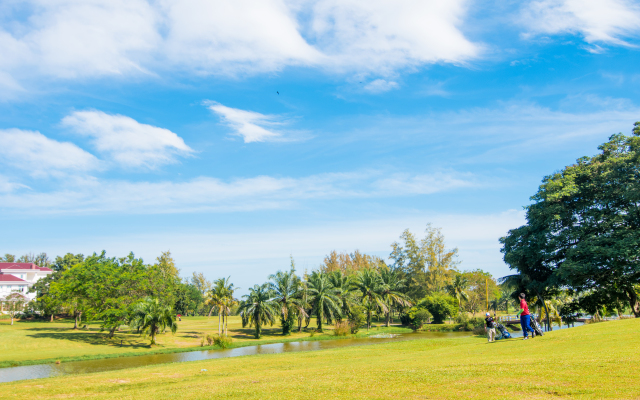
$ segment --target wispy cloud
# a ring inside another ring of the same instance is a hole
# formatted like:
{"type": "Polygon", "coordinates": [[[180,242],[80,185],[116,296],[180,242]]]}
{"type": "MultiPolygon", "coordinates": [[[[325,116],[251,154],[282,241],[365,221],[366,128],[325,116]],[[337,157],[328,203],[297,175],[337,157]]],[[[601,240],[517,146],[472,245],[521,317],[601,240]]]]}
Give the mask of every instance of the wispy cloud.
{"type": "MultiPolygon", "coordinates": [[[[587,43],[603,43],[617,45],[630,46],[628,39],[637,38],[640,33],[640,6],[636,3],[626,0],[536,0],[524,7],[522,21],[530,30],[530,34],[581,34],[587,43]]],[[[592,45],[585,49],[595,54],[602,52],[603,48],[597,45],[592,45]]]]}
{"type": "Polygon", "coordinates": [[[364,90],[373,93],[381,93],[396,89],[399,87],[398,83],[394,81],[389,81],[382,79],[376,79],[369,83],[364,86],[364,90]]]}
{"type": "Polygon", "coordinates": [[[561,110],[553,109],[531,102],[504,102],[490,108],[473,108],[437,113],[433,112],[420,116],[369,116],[353,118],[352,123],[355,127],[349,132],[342,132],[341,139],[351,141],[360,139],[384,141],[385,147],[405,146],[407,142],[438,150],[439,157],[445,157],[451,162],[488,162],[492,163],[509,162],[527,155],[532,156],[566,151],[577,143],[583,144],[587,141],[596,145],[603,142],[609,135],[619,132],[628,133],[640,114],[640,108],[626,99],[601,98],[596,96],[573,96],[561,102],[561,110]]]}
{"type": "Polygon", "coordinates": [[[170,130],[140,123],[128,116],[107,114],[100,111],[90,110],[74,112],[62,120],[63,125],[72,129],[79,134],[90,138],[97,151],[107,156],[109,160],[128,167],[139,167],[154,168],[162,165],[176,162],[176,156],[187,156],[193,153],[192,149],[184,143],[183,139],[170,130]]]}
{"type": "MultiPolygon", "coordinates": [[[[132,250],[131,244],[135,243],[136,255],[148,259],[153,259],[162,251],[170,249],[184,276],[189,276],[193,271],[203,272],[211,279],[231,274],[235,284],[245,290],[256,283],[268,279],[268,275],[288,265],[290,254],[294,257],[300,272],[317,267],[331,250],[351,252],[355,249],[387,259],[391,251],[390,243],[398,240],[401,232],[408,228],[419,237],[423,235],[426,223],[431,222],[438,227],[442,227],[448,248],[459,247],[462,270],[482,269],[498,276],[508,275],[510,269],[503,263],[498,239],[512,229],[525,223],[524,211],[508,210],[503,212],[481,214],[461,213],[451,214],[431,212],[381,216],[364,220],[342,219],[290,226],[271,226],[264,228],[229,229],[212,226],[205,229],[186,229],[174,228],[150,232],[134,227],[126,232],[114,234],[95,232],[61,240],[49,235],[38,241],[44,250],[51,254],[63,254],[70,251],[86,254],[104,249],[112,256],[126,255],[132,250]],[[246,251],[246,243],[251,243],[251,252],[246,251]]],[[[34,250],[20,241],[15,250],[18,254],[34,250]]]]}
{"type": "Polygon", "coordinates": [[[232,129],[234,135],[242,137],[245,143],[258,142],[281,141],[288,141],[300,138],[300,133],[284,130],[285,126],[289,125],[291,121],[281,116],[262,114],[257,112],[238,109],[225,106],[215,102],[206,101],[204,104],[213,112],[220,117],[221,121],[232,129]]]}
{"type": "Polygon", "coordinates": [[[430,175],[388,174],[380,171],[358,173],[322,174],[299,178],[280,178],[261,176],[225,181],[209,177],[203,177],[181,182],[132,182],[91,178],[80,178],[68,181],[52,191],[8,193],[0,196],[0,207],[9,210],[34,214],[93,214],[116,213],[134,214],[247,211],[295,207],[307,201],[358,198],[377,198],[431,194],[476,185],[478,177],[441,172],[430,175]]]}
{"type": "Polygon", "coordinates": [[[28,131],[17,129],[0,130],[0,163],[25,171],[32,176],[41,177],[64,174],[72,172],[85,172],[93,170],[99,167],[99,161],[91,154],[72,143],[66,142],[61,142],[48,138],[37,131],[28,131]]]}

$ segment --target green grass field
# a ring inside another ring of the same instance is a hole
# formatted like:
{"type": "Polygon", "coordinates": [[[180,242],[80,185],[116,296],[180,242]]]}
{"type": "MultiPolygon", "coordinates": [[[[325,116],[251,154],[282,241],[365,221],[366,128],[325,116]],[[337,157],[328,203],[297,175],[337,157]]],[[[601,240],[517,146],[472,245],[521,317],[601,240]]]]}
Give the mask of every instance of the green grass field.
{"type": "Polygon", "coordinates": [[[136,399],[146,398],[212,399],[221,398],[254,399],[290,399],[313,398],[336,399],[487,399],[508,398],[545,399],[561,397],[599,399],[640,399],[640,349],[639,320],[634,319],[595,324],[548,333],[544,336],[526,341],[519,339],[489,343],[478,337],[420,340],[310,352],[253,356],[154,366],[110,372],[0,384],[0,391],[4,398],[22,398],[39,399],[62,398],[136,399]]]}
{"type": "MultiPolygon", "coordinates": [[[[105,332],[99,332],[99,325],[89,325],[89,330],[73,330],[73,321],[40,322],[20,321],[11,326],[9,320],[0,320],[0,367],[48,362],[84,359],[92,359],[125,355],[149,354],[155,352],[166,352],[187,350],[200,346],[202,335],[218,333],[218,317],[188,317],[179,322],[179,329],[175,335],[168,333],[159,335],[157,339],[158,345],[150,349],[148,340],[126,329],[116,333],[114,338],[108,339],[105,332]]],[[[316,334],[311,339],[310,332],[294,332],[285,338],[281,333],[281,328],[277,325],[264,328],[261,340],[257,341],[253,336],[253,329],[242,328],[240,317],[231,316],[229,320],[229,333],[235,346],[262,343],[298,340],[312,340],[333,339],[331,326],[326,327],[324,335],[316,334]]],[[[404,328],[393,327],[383,331],[410,331],[404,328]]],[[[315,320],[312,320],[309,328],[315,327],[315,320]]]]}

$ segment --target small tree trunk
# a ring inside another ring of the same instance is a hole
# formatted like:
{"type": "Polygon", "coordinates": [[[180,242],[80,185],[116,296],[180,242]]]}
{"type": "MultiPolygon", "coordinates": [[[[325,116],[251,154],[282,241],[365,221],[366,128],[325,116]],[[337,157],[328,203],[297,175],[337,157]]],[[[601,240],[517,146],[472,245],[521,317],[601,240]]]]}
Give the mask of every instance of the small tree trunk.
{"type": "Polygon", "coordinates": [[[74,325],[73,329],[75,330],[78,329],[78,312],[75,312],[74,315],[75,319],[74,321],[74,325]]]}
{"type": "Polygon", "coordinates": [[[51,314],[50,321],[50,322],[54,322],[54,314],[51,314]]]}
{"type": "Polygon", "coordinates": [[[392,313],[388,312],[386,314],[386,327],[389,327],[390,325],[390,318],[391,314],[392,313]]]}
{"type": "Polygon", "coordinates": [[[219,331],[219,335],[220,337],[222,333],[221,326],[221,317],[220,312],[218,316],[219,318],[219,326],[218,333],[219,331]]]}
{"type": "Polygon", "coordinates": [[[371,327],[371,311],[369,308],[367,311],[367,329],[369,330],[371,327]]]}
{"type": "Polygon", "coordinates": [[[625,290],[627,294],[629,301],[630,306],[633,313],[636,318],[640,318],[640,302],[638,301],[638,297],[633,287],[626,287],[625,290]]]}

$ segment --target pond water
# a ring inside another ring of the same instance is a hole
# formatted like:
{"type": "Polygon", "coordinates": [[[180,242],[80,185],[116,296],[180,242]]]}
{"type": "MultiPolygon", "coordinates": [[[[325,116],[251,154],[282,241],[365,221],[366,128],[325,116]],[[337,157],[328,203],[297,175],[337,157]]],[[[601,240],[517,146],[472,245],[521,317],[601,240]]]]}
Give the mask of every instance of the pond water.
{"type": "Polygon", "coordinates": [[[94,360],[66,362],[59,364],[47,364],[0,368],[0,382],[7,382],[88,373],[117,370],[159,364],[245,356],[251,355],[309,351],[329,349],[429,338],[451,338],[471,335],[469,332],[421,332],[396,335],[388,334],[365,338],[291,342],[260,345],[221,350],[205,350],[176,353],[113,358],[94,360]]]}

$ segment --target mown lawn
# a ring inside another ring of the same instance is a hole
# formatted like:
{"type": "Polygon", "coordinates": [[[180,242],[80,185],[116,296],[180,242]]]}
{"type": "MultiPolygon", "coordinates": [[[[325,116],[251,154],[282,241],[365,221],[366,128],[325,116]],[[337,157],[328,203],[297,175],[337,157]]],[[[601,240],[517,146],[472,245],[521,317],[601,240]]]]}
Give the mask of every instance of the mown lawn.
{"type": "Polygon", "coordinates": [[[150,398],[209,399],[299,399],[303,398],[344,399],[494,399],[507,398],[546,399],[559,397],[601,399],[640,399],[640,334],[640,319],[595,324],[553,332],[527,341],[516,339],[489,344],[477,337],[420,340],[301,353],[263,355],[154,366],[103,373],[0,384],[0,391],[4,398],[28,398],[32,399],[67,398],[132,399],[150,398]]]}
{"type": "MultiPolygon", "coordinates": [[[[9,320],[0,320],[0,367],[35,362],[92,358],[128,354],[147,354],[160,351],[169,351],[200,346],[202,335],[218,333],[218,321],[216,316],[211,317],[183,317],[176,334],[167,333],[159,335],[156,340],[158,345],[150,349],[148,340],[124,328],[121,332],[117,332],[113,339],[108,339],[105,332],[100,332],[98,324],[89,324],[88,329],[73,330],[73,321],[38,322],[18,321],[12,327],[9,320]]],[[[240,317],[232,316],[229,320],[229,333],[235,345],[240,345],[257,342],[253,335],[253,328],[242,328],[240,317]]],[[[284,337],[278,324],[271,327],[265,327],[260,342],[268,342],[288,340],[302,340],[310,338],[310,331],[294,332],[288,336],[284,337]]],[[[324,335],[332,338],[332,326],[327,326],[324,335]]],[[[315,327],[315,320],[312,319],[309,328],[315,327]]],[[[314,339],[322,339],[319,334],[315,334],[314,339]]],[[[392,328],[392,330],[406,330],[402,328],[392,328]]]]}

